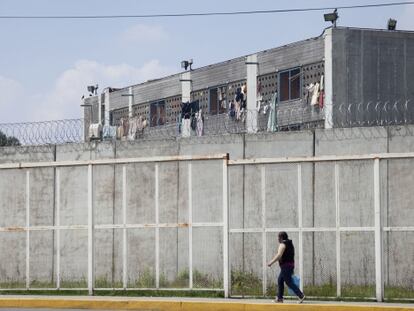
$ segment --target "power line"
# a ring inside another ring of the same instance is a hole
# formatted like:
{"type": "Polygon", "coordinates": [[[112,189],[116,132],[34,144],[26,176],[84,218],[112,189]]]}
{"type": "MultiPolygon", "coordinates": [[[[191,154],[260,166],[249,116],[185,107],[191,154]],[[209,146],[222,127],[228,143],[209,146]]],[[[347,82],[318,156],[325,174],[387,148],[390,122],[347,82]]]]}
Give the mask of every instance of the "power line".
{"type": "Polygon", "coordinates": [[[0,19],[122,19],[135,18],[133,19],[142,18],[156,18],[179,17],[192,17],[215,16],[243,15],[264,14],[286,13],[295,12],[327,11],[337,9],[353,9],[370,8],[385,7],[409,5],[414,5],[414,1],[408,1],[406,2],[401,2],[383,3],[360,5],[328,7],[310,8],[297,8],[285,9],[263,10],[242,11],[224,12],[186,13],[158,14],[130,15],[41,15],[37,16],[21,15],[0,15],[0,19]]]}

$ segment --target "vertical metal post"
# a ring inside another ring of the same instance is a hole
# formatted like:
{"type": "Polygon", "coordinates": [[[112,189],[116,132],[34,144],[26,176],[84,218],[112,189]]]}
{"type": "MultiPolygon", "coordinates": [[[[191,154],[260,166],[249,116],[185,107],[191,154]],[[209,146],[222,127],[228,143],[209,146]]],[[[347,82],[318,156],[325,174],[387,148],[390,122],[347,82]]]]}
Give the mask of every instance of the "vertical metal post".
{"type": "Polygon", "coordinates": [[[302,232],[303,226],[303,214],[302,193],[302,164],[298,164],[297,167],[298,181],[297,179],[298,185],[298,218],[299,240],[299,270],[300,284],[300,288],[303,292],[303,274],[304,276],[303,269],[304,262],[303,257],[303,230],[302,232]]]}
{"type": "Polygon", "coordinates": [[[261,165],[261,191],[262,209],[261,213],[262,219],[262,281],[262,286],[263,296],[266,296],[267,288],[267,247],[266,230],[265,232],[266,224],[266,186],[265,165],[261,165]]]}
{"type": "Polygon", "coordinates": [[[339,166],[337,162],[335,162],[334,170],[335,188],[335,207],[336,213],[335,211],[336,227],[336,263],[337,293],[337,297],[341,297],[341,251],[340,242],[341,244],[340,235],[340,212],[339,189],[339,166]]]}
{"type": "Polygon", "coordinates": [[[229,200],[228,189],[229,189],[228,184],[228,157],[223,160],[223,220],[223,277],[224,295],[225,299],[229,297],[230,288],[229,279],[229,240],[229,216],[228,218],[229,210],[229,203],[228,198],[229,200]]]}
{"type": "Polygon", "coordinates": [[[133,100],[133,94],[132,87],[129,87],[129,90],[128,95],[129,93],[128,100],[128,117],[131,118],[132,118],[133,114],[132,108],[133,100]]]}
{"type": "Polygon", "coordinates": [[[193,240],[192,215],[192,165],[191,161],[188,165],[188,214],[189,220],[188,218],[189,238],[189,288],[192,289],[193,287],[193,255],[192,248],[193,240]]]}
{"type": "Polygon", "coordinates": [[[159,250],[160,246],[159,241],[159,192],[159,165],[157,162],[155,165],[155,220],[156,224],[155,231],[155,266],[156,282],[156,286],[157,290],[160,287],[159,282],[160,275],[159,272],[159,250]]]}
{"type": "Polygon", "coordinates": [[[56,277],[56,285],[57,289],[60,289],[60,236],[60,185],[60,168],[56,167],[56,178],[55,182],[56,192],[56,221],[55,219],[56,225],[56,277]]]}
{"type": "Polygon", "coordinates": [[[381,210],[380,193],[380,175],[379,160],[377,157],[374,161],[374,197],[375,219],[375,264],[376,286],[376,300],[381,303],[384,299],[384,294],[383,261],[383,251],[382,228],[381,210]]]}
{"type": "Polygon", "coordinates": [[[30,225],[30,170],[26,170],[26,196],[25,194],[26,201],[26,252],[26,289],[30,289],[30,233],[29,229],[30,225]]]}
{"type": "Polygon", "coordinates": [[[89,295],[93,295],[94,281],[94,255],[93,257],[94,252],[93,225],[94,227],[93,214],[93,169],[92,164],[88,164],[88,178],[87,182],[88,188],[88,291],[89,295]]]}
{"type": "Polygon", "coordinates": [[[123,227],[122,231],[123,235],[122,242],[122,250],[123,254],[122,258],[123,276],[122,281],[123,279],[123,289],[127,289],[127,232],[126,228],[127,208],[127,191],[126,193],[127,188],[126,171],[126,167],[127,166],[123,165],[122,170],[122,207],[123,223],[123,227]]]}

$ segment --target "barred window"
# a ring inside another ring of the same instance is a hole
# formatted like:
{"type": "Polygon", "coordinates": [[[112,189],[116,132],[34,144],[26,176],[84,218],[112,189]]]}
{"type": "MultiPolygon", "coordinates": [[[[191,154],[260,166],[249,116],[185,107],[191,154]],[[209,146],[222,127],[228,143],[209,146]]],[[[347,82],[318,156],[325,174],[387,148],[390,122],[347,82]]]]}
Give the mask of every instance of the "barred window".
{"type": "Polygon", "coordinates": [[[292,100],[300,98],[300,93],[301,95],[300,89],[301,85],[300,80],[301,73],[300,68],[292,69],[279,73],[280,96],[280,101],[285,101],[292,100]]]}
{"type": "Polygon", "coordinates": [[[163,125],[165,124],[166,116],[165,102],[163,99],[162,101],[151,103],[150,108],[150,125],[151,127],[156,126],[163,125]]]}

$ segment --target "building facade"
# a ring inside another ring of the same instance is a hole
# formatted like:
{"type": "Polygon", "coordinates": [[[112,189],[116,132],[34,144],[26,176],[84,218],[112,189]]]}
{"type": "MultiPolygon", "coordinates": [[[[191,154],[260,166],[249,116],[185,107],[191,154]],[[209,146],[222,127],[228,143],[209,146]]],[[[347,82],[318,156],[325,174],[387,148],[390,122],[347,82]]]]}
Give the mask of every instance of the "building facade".
{"type": "Polygon", "coordinates": [[[85,130],[93,123],[119,127],[124,120],[136,117],[146,121],[146,133],[161,131],[167,135],[181,135],[182,103],[197,102],[197,108],[203,111],[204,134],[219,134],[230,132],[280,131],[294,129],[323,128],[412,123],[414,116],[412,107],[414,95],[414,32],[335,27],[326,29],[320,36],[185,72],[119,89],[106,88],[102,94],[85,98],[85,130]],[[245,97],[240,106],[236,99],[241,90],[245,97]]]}

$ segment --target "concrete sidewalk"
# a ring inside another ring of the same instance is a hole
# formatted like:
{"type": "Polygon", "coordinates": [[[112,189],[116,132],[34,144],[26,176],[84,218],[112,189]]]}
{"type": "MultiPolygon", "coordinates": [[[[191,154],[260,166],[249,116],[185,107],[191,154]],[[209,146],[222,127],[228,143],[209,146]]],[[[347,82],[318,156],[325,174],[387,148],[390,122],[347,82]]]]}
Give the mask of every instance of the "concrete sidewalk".
{"type": "Polygon", "coordinates": [[[171,311],[249,311],[263,311],[274,310],[293,311],[297,310],[316,311],[358,311],[356,310],[377,311],[383,310],[390,311],[406,311],[410,310],[414,311],[414,304],[375,303],[357,302],[330,302],[306,301],[302,304],[298,304],[294,301],[281,304],[274,303],[270,300],[262,299],[258,300],[246,299],[225,299],[191,298],[178,298],[144,297],[140,298],[136,297],[110,297],[96,296],[92,297],[86,296],[31,296],[23,295],[19,296],[9,295],[2,295],[0,298],[0,308],[40,308],[63,309],[96,309],[119,310],[148,310],[171,311]]]}

